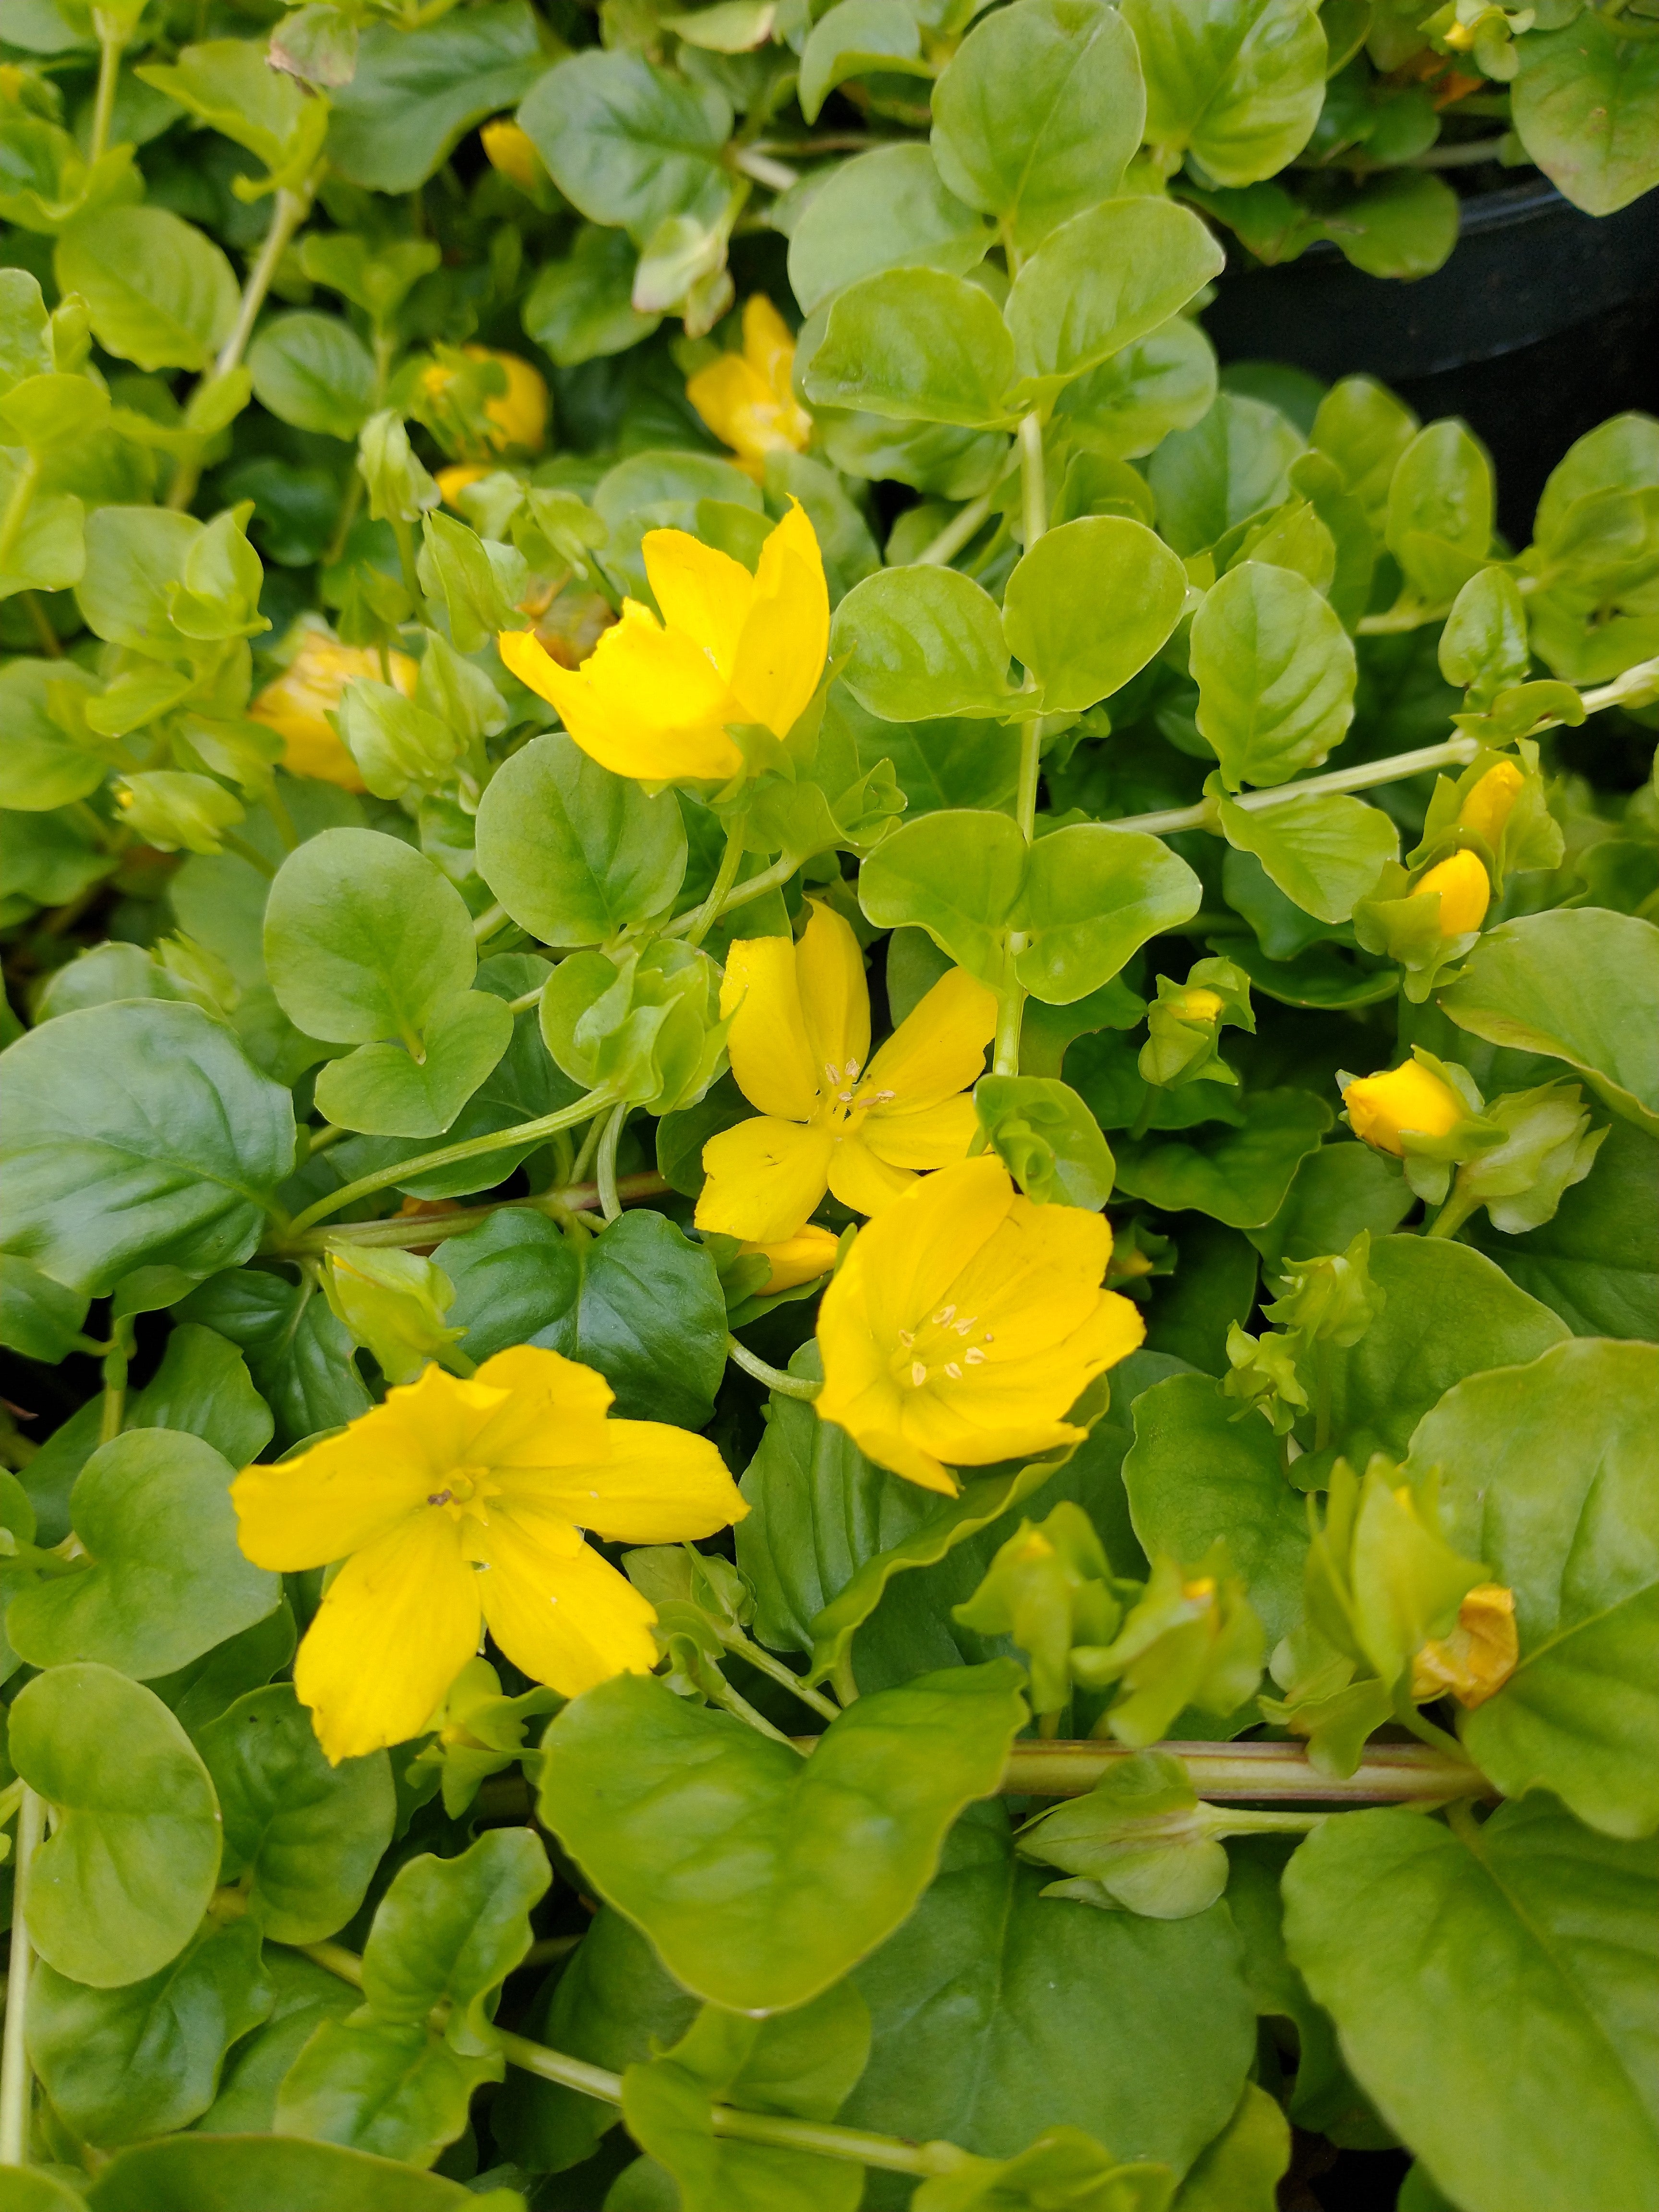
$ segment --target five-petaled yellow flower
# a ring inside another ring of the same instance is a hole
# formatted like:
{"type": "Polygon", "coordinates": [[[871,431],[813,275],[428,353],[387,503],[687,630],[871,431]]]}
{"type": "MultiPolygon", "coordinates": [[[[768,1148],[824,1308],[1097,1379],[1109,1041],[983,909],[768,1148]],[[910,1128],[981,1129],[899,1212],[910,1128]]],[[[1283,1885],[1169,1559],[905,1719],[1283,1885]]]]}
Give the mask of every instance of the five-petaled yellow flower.
{"type": "Polygon", "coordinates": [[[1369,1144],[1395,1157],[1403,1157],[1405,1133],[1435,1139],[1448,1134],[1472,1115],[1468,1104],[1452,1086],[1413,1058],[1393,1070],[1347,1082],[1342,1100],[1355,1134],[1369,1144]]]}
{"type": "Polygon", "coordinates": [[[330,781],[354,793],[368,790],[356,760],[326,716],[339,708],[345,687],[361,678],[389,682],[407,697],[413,694],[418,672],[417,664],[405,654],[388,653],[384,665],[378,652],[342,645],[321,631],[307,630],[299,652],[284,672],[258,695],[248,709],[250,717],[277,731],[284,738],[283,766],[295,775],[330,781]]]}
{"type": "Polygon", "coordinates": [[[737,941],[728,955],[721,996],[721,1014],[732,1016],[727,1052],[738,1085],[761,1113],[709,1139],[702,1156],[708,1177],[695,1213],[697,1227],[768,1244],[794,1235],[829,1191],[854,1211],[872,1215],[909,1188],[918,1174],[964,1159],[977,1124],[969,1090],[982,1071],[985,1048],[995,1030],[995,994],[961,969],[942,976],[871,1059],[869,997],[858,941],[846,920],[816,901],[799,945],[781,936],[737,941]]]}
{"type": "Polygon", "coordinates": [[[599,1375],[552,1352],[526,1346],[496,1354],[465,1382],[433,1365],[346,1429],[282,1464],[248,1467],[232,1486],[242,1550],[254,1563],[287,1572],[344,1560],[298,1651],[294,1683],[331,1762],[403,1741],[422,1731],[459,1671],[478,1650],[482,1621],[506,1655],[528,1675],[572,1696],[622,1671],[649,1672],[656,1662],[651,1605],[583,1539],[588,1528],[611,1540],[652,1546],[707,1536],[747,1511],[713,1443],[659,1422],[606,1419],[613,1393],[599,1375]]]}
{"type": "Polygon", "coordinates": [[[811,418],[795,398],[793,382],[794,345],[789,329],[767,297],[755,294],[745,303],[742,320],[743,351],[724,354],[688,380],[687,397],[709,428],[733,451],[735,465],[758,480],[763,476],[765,455],[773,451],[799,452],[811,435],[811,418]]]}
{"type": "Polygon", "coordinates": [[[727,731],[728,725],[759,725],[783,738],[810,702],[823,675],[829,642],[829,601],[819,547],[805,512],[793,500],[789,512],[765,539],[753,575],[738,561],[681,531],[647,532],[641,547],[646,572],[663,619],[630,598],[587,659],[574,672],[559,665],[531,630],[504,633],[497,640],[502,662],[522,683],[556,708],[573,741],[612,772],[652,782],[728,779],[743,770],[744,755],[727,731]]]}
{"type": "Polygon", "coordinates": [[[1135,1350],[1145,1333],[1140,1314],[1131,1300],[1101,1287],[1112,1244],[1105,1218],[1065,1205],[1036,1205],[1019,1194],[999,1159],[982,1156],[930,1174],[862,1230],[823,1299],[817,1332],[825,1377],[816,1411],[848,1431],[866,1455],[921,1486],[953,1495],[957,1486],[949,1469],[1026,1457],[1081,1440],[1086,1432],[1064,1419],[1091,1379],[1135,1350]]]}

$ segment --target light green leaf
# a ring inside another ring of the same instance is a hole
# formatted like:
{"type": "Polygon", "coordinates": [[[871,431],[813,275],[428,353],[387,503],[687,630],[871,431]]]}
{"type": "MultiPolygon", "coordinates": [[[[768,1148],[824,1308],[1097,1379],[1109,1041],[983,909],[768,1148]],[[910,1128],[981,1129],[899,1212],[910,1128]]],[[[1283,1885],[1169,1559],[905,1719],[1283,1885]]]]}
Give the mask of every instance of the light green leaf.
{"type": "Polygon", "coordinates": [[[652,334],[661,318],[636,311],[632,305],[632,288],[637,256],[625,232],[585,223],[577,231],[568,258],[543,264],[526,299],[521,315],[526,332],[546,350],[559,368],[572,368],[592,359],[621,353],[652,334]]]}
{"type": "Polygon", "coordinates": [[[46,1277],[27,1261],[10,1254],[0,1254],[0,1343],[31,1359],[56,1365],[73,1350],[86,1319],[88,1299],[46,1277]]]}
{"type": "Polygon", "coordinates": [[[533,11],[520,0],[472,7],[415,30],[393,22],[370,22],[361,33],[353,80],[335,88],[326,151],[332,167],[353,184],[386,193],[411,192],[437,169],[465,130],[520,100],[547,66],[533,11]]]}
{"type": "Polygon", "coordinates": [[[1170,432],[1188,429],[1205,417],[1215,401],[1217,370],[1214,351],[1197,321],[1178,314],[1066,387],[1056,403],[1054,419],[1080,448],[1115,459],[1131,459],[1152,453],[1170,432]]]}
{"type": "Polygon", "coordinates": [[[495,2191],[483,2197],[462,2185],[386,2159],[317,2142],[261,2134],[252,2136],[185,2135],[130,2148],[103,2169],[84,2202],[89,2212],[518,2212],[511,2193],[495,2191]]]}
{"type": "Polygon", "coordinates": [[[1200,690],[1195,717],[1200,732],[1216,750],[1226,787],[1284,783],[1301,769],[1322,763],[1344,737],[1353,717],[1357,667],[1354,649],[1336,613],[1306,579],[1292,571],[1249,560],[1225,574],[1207,594],[1191,623],[1191,666],[1200,690]]]}
{"type": "Polygon", "coordinates": [[[1646,1996],[1653,1981],[1659,1901],[1654,1847],[1599,1838],[1552,1805],[1504,1806],[1483,1826],[1451,1830],[1434,1820],[1394,1809],[1364,1810],[1327,1823],[1301,1846],[1285,1873],[1286,1943],[1316,1997],[1335,2015],[1344,2054],[1362,2087],[1465,2212],[1580,2212],[1591,2203],[1650,2212],[1659,2203],[1659,2049],[1646,1996]]]}
{"type": "Polygon", "coordinates": [[[865,914],[880,929],[918,924],[958,963],[994,988],[1000,981],[1002,938],[1023,886],[1027,855],[1024,842],[1010,817],[988,811],[944,809],[895,830],[862,865],[858,891],[865,914]]]}
{"type": "Polygon", "coordinates": [[[788,270],[791,286],[804,312],[809,314],[860,279],[897,265],[941,270],[951,275],[965,276],[981,261],[993,236],[989,224],[944,185],[927,147],[902,143],[876,149],[841,164],[810,198],[790,234],[788,270]]]}
{"type": "Polygon", "coordinates": [[[256,1460],[271,1437],[274,1425],[270,1410],[254,1388],[240,1352],[228,1339],[193,1322],[181,1319],[170,1334],[160,1368],[128,1409],[126,1427],[183,1431],[203,1439],[235,1470],[256,1460]]]}
{"type": "Polygon", "coordinates": [[[1515,1591],[1521,1662],[1503,1688],[1461,1722],[1471,1754],[1508,1797],[1545,1788],[1602,1833],[1637,1838],[1659,1828],[1659,1700],[1652,1689],[1659,1665],[1659,1505],[1650,1478],[1651,1441],[1659,1409],[1659,1346],[1579,1340],[1556,1346],[1528,1365],[1469,1377],[1446,1394],[1414,1429],[1407,1471],[1414,1480],[1438,1468],[1450,1542],[1486,1561],[1495,1579],[1515,1591]]]}
{"type": "Polygon", "coordinates": [[[309,313],[286,315],[265,325],[247,358],[255,394],[261,404],[283,421],[301,429],[345,440],[355,439],[376,404],[376,379],[373,358],[349,324],[340,318],[309,313]]]}
{"type": "Polygon", "coordinates": [[[1157,499],[1159,526],[1176,552],[1186,557],[1215,544],[1228,530],[1263,509],[1279,505],[1289,494],[1289,469],[1304,447],[1297,428],[1273,406],[1241,393],[1224,390],[1194,427],[1177,429],[1164,440],[1148,462],[1147,476],[1157,499]]]}
{"type": "Polygon", "coordinates": [[[0,760],[0,805],[8,810],[49,811],[88,795],[102,782],[108,768],[105,757],[59,727],[51,711],[56,699],[72,717],[75,704],[98,687],[89,673],[69,660],[12,659],[0,672],[0,713],[4,714],[9,739],[0,760]]]}
{"type": "Polygon", "coordinates": [[[1009,650],[996,604],[978,584],[952,568],[918,566],[880,570],[854,586],[837,608],[831,629],[831,656],[848,659],[842,678],[861,706],[888,721],[915,721],[949,716],[975,717],[1001,713],[1013,696],[1008,678],[1009,650]]]}
{"type": "Polygon", "coordinates": [[[1145,524],[1117,516],[1092,516],[1070,521],[1048,532],[1014,567],[1005,590],[1004,623],[1008,648],[1038,681],[1044,713],[1084,709],[1116,691],[1144,667],[1171,634],[1182,610],[1188,582],[1182,563],[1145,524]]]}
{"type": "Polygon", "coordinates": [[[263,2026],[237,2045],[222,2069],[217,2096],[202,2117],[202,2132],[210,2135],[270,2134],[279,2085],[309,2037],[327,2019],[342,2019],[358,2008],[362,1996],[353,1987],[300,1954],[273,1946],[264,1959],[264,1973],[274,1991],[274,2002],[263,2026]]]}
{"type": "Polygon", "coordinates": [[[1659,184],[1659,52],[1646,40],[1622,36],[1617,23],[1589,11],[1565,27],[1535,30],[1515,43],[1520,70],[1512,94],[1515,125],[1527,154],[1575,205],[1598,217],[1614,213],[1659,184]]]}
{"type": "Polygon", "coordinates": [[[149,372],[167,368],[203,371],[233,328],[240,298],[240,286],[227,256],[202,231],[161,207],[110,207],[80,219],[64,233],[55,250],[54,265],[60,290],[84,297],[98,340],[107,350],[149,372]]]}
{"type": "Polygon", "coordinates": [[[1030,854],[1015,918],[1029,940],[1016,962],[1019,979],[1034,995],[1048,1003],[1071,1004],[1109,982],[1146,940],[1190,919],[1201,904],[1201,886],[1194,872],[1160,840],[1146,833],[1097,823],[1076,823],[1038,839],[1030,854]]]}
{"type": "MultiPolygon", "coordinates": [[[[335,1124],[374,1134],[425,1139],[449,1131],[466,1103],[497,1066],[513,1040],[514,1020],[507,1003],[493,994],[469,989],[441,1002],[429,1011],[421,1037],[423,1056],[418,1062],[401,1042],[371,1042],[320,1069],[314,1094],[319,1110],[335,1124]]],[[[493,1164],[497,1176],[505,1170],[499,1159],[493,1164]]]]}
{"type": "Polygon", "coordinates": [[[839,0],[814,25],[801,54],[798,97],[806,122],[815,122],[829,93],[843,82],[872,72],[931,77],[933,69],[921,57],[921,33],[915,12],[902,0],[839,0]]]}
{"type": "Polygon", "coordinates": [[[1153,0],[1125,0],[1125,14],[1139,48],[1146,82],[1146,140],[1161,154],[1191,153],[1209,178],[1223,186],[1243,186],[1275,175],[1307,144],[1323,104],[1328,64],[1327,43],[1318,9],[1302,0],[1179,0],[1179,4],[1158,6],[1153,0]]]}
{"type": "Polygon", "coordinates": [[[1278,2185],[1291,2162],[1291,2139],[1285,2112],[1276,2099],[1255,2082],[1248,2082],[1232,2118],[1189,2172],[1175,2200],[1173,2212],[1275,2212],[1279,2203],[1278,2185]]]}
{"type": "Polygon", "coordinates": [[[819,405],[857,410],[893,419],[980,428],[1002,426],[1013,420],[1006,394],[1015,375],[1014,343],[1001,313],[986,289],[965,278],[935,270],[894,269],[861,278],[835,296],[823,340],[804,368],[802,380],[809,400],[819,405]]]}
{"type": "Polygon", "coordinates": [[[1468,1239],[1500,1265],[1513,1281],[1562,1317],[1577,1337],[1608,1336],[1659,1340],[1659,1251],[1648,1231],[1659,1209],[1659,1144],[1627,1121],[1613,1122],[1589,1178],[1566,1191],[1552,1220],[1527,1233],[1508,1237],[1491,1228],[1484,1217],[1468,1226],[1468,1239]]]}
{"type": "Polygon", "coordinates": [[[335,1933],[353,1916],[392,1838],[396,1807],[390,1763],[384,1751],[330,1765],[319,1746],[310,1713],[299,1705],[290,1684],[283,1683],[250,1691],[199,1733],[198,1747],[212,1778],[225,1824],[222,1882],[241,1882],[256,1923],[276,1942],[312,1943],[335,1933]]]}
{"type": "Polygon", "coordinates": [[[1115,1148],[1118,1188],[1170,1212],[1193,1208],[1236,1228],[1260,1227],[1275,1216],[1304,1158],[1316,1151],[1333,1117],[1322,1101],[1303,1090],[1277,1089],[1247,1094],[1242,1102],[1243,1126],[1212,1121],[1181,1137],[1117,1142],[1115,1148]]]}
{"type": "Polygon", "coordinates": [[[546,1854],[532,1831],[521,1827],[489,1830],[456,1858],[419,1856],[400,1868],[377,1910],[363,1954],[363,1992],[378,2019],[417,2026],[440,2002],[453,2006],[445,2035],[458,2051],[475,2053],[485,2047],[493,1995],[531,1948],[530,1913],[552,1881],[546,1854]]]}
{"type": "Polygon", "coordinates": [[[711,82],[696,85],[653,66],[637,52],[621,48],[609,52],[588,52],[561,62],[543,75],[520,108],[520,119],[562,192],[592,222],[623,228],[635,245],[642,246],[661,222],[681,214],[708,222],[718,219],[726,204],[729,182],[718,161],[732,127],[732,107],[711,82]]]}
{"type": "Polygon", "coordinates": [[[1249,811],[1224,799],[1219,809],[1222,830],[1232,848],[1255,854],[1272,881],[1298,907],[1328,924],[1347,921],[1356,903],[1374,890],[1384,864],[1399,857],[1399,834],[1392,820],[1381,808],[1341,794],[1312,794],[1267,808],[1249,811]]]}
{"type": "Polygon", "coordinates": [[[29,1931],[38,1952],[58,1973],[100,1990],[119,1987],[154,1973],[178,1954],[198,1927],[215,1884],[220,1856],[220,1820],[207,1771],[176,1719],[150,1692],[100,1664],[76,1664],[44,1672],[20,1691],[9,1711],[11,1763],[54,1810],[54,1827],[33,1861],[29,1886],[29,1931]]]}
{"type": "Polygon", "coordinates": [[[1461,422],[1450,418],[1427,425],[1402,453],[1391,477],[1385,518],[1384,539],[1410,586],[1429,604],[1450,600],[1488,558],[1494,519],[1494,487],[1491,465],[1483,449],[1461,422]]]}
{"type": "Polygon", "coordinates": [[[1007,1661],[922,1677],[903,1689],[866,1695],[830,1724],[809,1759],[724,1714],[686,1705],[658,1681],[622,1675],[576,1699],[550,1723],[542,1752],[541,1813],[601,1893],[645,1929],[678,1978],[711,2002],[758,2015],[806,2002],[884,1940],[911,1909],[932,1876],[948,1826],[964,1805],[996,1790],[1012,1738],[1025,1715],[1018,1668],[1007,1661]],[[742,1881],[709,1877],[742,1833],[742,1881]]]}

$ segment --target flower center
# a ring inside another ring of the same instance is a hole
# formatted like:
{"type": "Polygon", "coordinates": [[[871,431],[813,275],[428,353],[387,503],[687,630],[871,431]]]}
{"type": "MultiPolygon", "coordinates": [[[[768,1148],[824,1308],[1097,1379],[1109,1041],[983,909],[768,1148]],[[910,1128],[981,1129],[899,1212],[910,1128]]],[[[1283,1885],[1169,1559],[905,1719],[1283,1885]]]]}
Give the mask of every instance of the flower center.
{"type": "Polygon", "coordinates": [[[828,1125],[837,1141],[857,1136],[863,1121],[871,1109],[893,1103],[898,1094],[890,1089],[872,1091],[860,1079],[860,1062],[851,1059],[844,1067],[828,1061],[823,1066],[819,1107],[813,1121],[828,1125]]]}
{"type": "Polygon", "coordinates": [[[984,1328],[978,1316],[962,1313],[955,1304],[946,1303],[915,1330],[900,1330],[897,1348],[890,1359],[890,1370],[902,1386],[917,1389],[931,1382],[957,1382],[988,1358],[987,1347],[994,1342],[994,1332],[984,1328]]]}
{"type": "Polygon", "coordinates": [[[457,1523],[469,1518],[488,1522],[488,1500],[499,1494],[500,1485],[493,1480],[489,1468],[482,1464],[466,1463],[451,1471],[441,1487],[427,1496],[427,1504],[441,1508],[457,1523]]]}

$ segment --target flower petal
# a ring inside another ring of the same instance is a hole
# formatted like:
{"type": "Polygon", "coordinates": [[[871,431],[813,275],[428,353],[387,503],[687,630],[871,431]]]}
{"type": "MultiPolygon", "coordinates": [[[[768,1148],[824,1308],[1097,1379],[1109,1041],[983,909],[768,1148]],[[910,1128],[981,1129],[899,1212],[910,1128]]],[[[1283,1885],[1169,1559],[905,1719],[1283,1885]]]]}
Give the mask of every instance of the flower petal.
{"type": "Polygon", "coordinates": [[[741,714],[712,664],[695,642],[678,631],[664,630],[649,608],[625,599],[621,619],[603,633],[592,653],[574,673],[561,669],[531,633],[508,633],[497,642],[505,665],[557,710],[572,740],[612,772],[652,781],[728,777],[742,766],[742,756],[723,726],[741,714]],[[517,641],[527,638],[533,653],[517,641]]]}
{"type": "Polygon", "coordinates": [[[595,1370],[550,1350],[526,1344],[497,1353],[480,1365],[476,1381],[510,1395],[473,1438],[469,1457],[495,1470],[583,1465],[605,1450],[606,1415],[614,1396],[609,1383],[595,1370]]]}
{"type": "Polygon", "coordinates": [[[943,1300],[1006,1218],[1016,1196],[1012,1179],[1000,1160],[988,1154],[945,1169],[921,1179],[861,1231],[826,1300],[854,1269],[865,1289],[872,1325],[882,1343],[896,1346],[898,1330],[914,1328],[943,1300]]]}
{"type": "Polygon", "coordinates": [[[795,349],[793,335],[781,314],[764,294],[756,293],[746,301],[742,315],[743,357],[764,380],[769,391],[781,400],[793,403],[792,372],[795,349]]]}
{"type": "Polygon", "coordinates": [[[680,530],[659,529],[646,532],[641,540],[641,551],[647,575],[667,629],[683,634],[710,657],[723,678],[729,681],[738,638],[755,592],[754,579],[739,561],[680,530]]]}
{"type": "Polygon", "coordinates": [[[994,1034],[997,1017],[996,995],[965,970],[953,968],[934,984],[876,1054],[866,1077],[866,1095],[891,1091],[896,1109],[934,1105],[972,1087],[983,1072],[985,1048],[994,1034]]]}
{"type": "Polygon", "coordinates": [[[732,1073],[744,1094],[763,1112],[797,1121],[808,1121],[817,1109],[823,1075],[813,1050],[802,1008],[795,948],[787,936],[734,941],[728,952],[720,997],[721,1014],[731,1017],[728,1051],[732,1073]]]}
{"type": "Polygon", "coordinates": [[[433,1364],[412,1384],[390,1389],[385,1402],[354,1421],[348,1429],[279,1465],[257,1465],[243,1470],[231,1487],[242,1550],[256,1565],[289,1572],[327,1565],[383,1538],[405,1516],[422,1515],[426,1498],[453,1468],[471,1456],[471,1439],[501,1401],[500,1390],[459,1380],[433,1364]]]}
{"type": "Polygon", "coordinates": [[[826,1091],[851,1087],[868,1060],[871,1023],[868,987],[858,940],[848,921],[821,901],[810,902],[810,918],[794,955],[800,1003],[817,1083],[826,1091]]]}
{"type": "Polygon", "coordinates": [[[738,456],[738,465],[758,479],[760,457],[774,447],[787,447],[793,444],[777,428],[783,413],[772,385],[741,354],[724,354],[688,379],[685,395],[711,431],[738,456]]]}
{"type": "Polygon", "coordinates": [[[611,1451],[607,1463],[597,1468],[580,1500],[579,1520],[607,1540],[641,1544],[668,1544],[708,1536],[744,1517],[749,1510],[714,1444],[707,1438],[663,1422],[614,1419],[606,1424],[611,1451]]]}
{"type": "Polygon", "coordinates": [[[829,641],[830,606],[820,550],[811,523],[799,502],[792,500],[790,511],[764,541],[756,574],[754,599],[738,641],[731,672],[731,687],[747,720],[764,725],[780,738],[786,736],[809,703],[823,675],[829,641]]]}
{"type": "Polygon", "coordinates": [[[778,1243],[799,1231],[824,1195],[834,1143],[827,1130],[763,1115],[738,1124],[708,1140],[702,1158],[708,1177],[697,1203],[695,1218],[698,1228],[763,1243],[778,1243]]]}
{"type": "Polygon", "coordinates": [[[896,1109],[873,1109],[862,1126],[861,1139],[871,1152],[890,1166],[929,1172],[965,1159],[979,1125],[971,1096],[963,1092],[941,1102],[906,1111],[896,1109]]]}
{"type": "Polygon", "coordinates": [[[422,1730],[449,1686],[477,1647],[480,1614],[477,1574],[462,1559],[459,1525],[441,1509],[426,1509],[351,1559],[335,1578],[299,1650],[294,1684],[300,1701],[312,1709],[318,1738],[331,1763],[405,1741],[422,1730]]]}
{"type": "Polygon", "coordinates": [[[829,1185],[836,1200],[855,1212],[872,1217],[904,1195],[917,1179],[910,1170],[888,1164],[879,1158],[860,1133],[843,1133],[836,1139],[829,1164],[829,1185]]]}
{"type": "Polygon", "coordinates": [[[516,1525],[498,1531],[489,1562],[478,1577],[486,1621],[504,1654],[526,1673],[571,1698],[622,1671],[650,1673],[659,1657],[650,1631],[655,1611],[623,1577],[585,1543],[568,1557],[546,1549],[532,1529],[516,1525]]]}

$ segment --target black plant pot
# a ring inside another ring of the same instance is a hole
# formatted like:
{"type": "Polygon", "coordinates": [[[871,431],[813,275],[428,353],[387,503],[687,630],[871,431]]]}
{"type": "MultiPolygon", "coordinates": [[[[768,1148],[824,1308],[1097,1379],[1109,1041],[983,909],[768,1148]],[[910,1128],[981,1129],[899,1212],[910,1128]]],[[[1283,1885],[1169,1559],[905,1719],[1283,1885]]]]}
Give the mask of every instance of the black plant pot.
{"type": "Polygon", "coordinates": [[[1535,178],[1464,200],[1458,246],[1440,270],[1412,283],[1370,277],[1352,267],[1323,241],[1291,264],[1229,270],[1204,320],[1224,364],[1250,358],[1288,362],[1328,380],[1362,371],[1386,382],[1425,416],[1462,415],[1491,449],[1498,468],[1503,530],[1523,544],[1542,481],[1568,444],[1607,416],[1632,408],[1659,410],[1659,193],[1650,194],[1613,216],[1596,219],[1573,207],[1545,179],[1535,178]]]}

